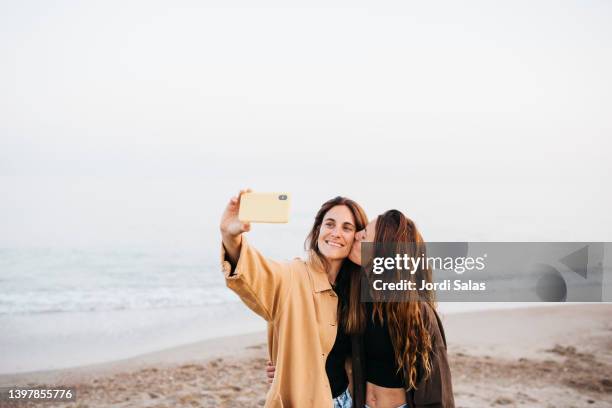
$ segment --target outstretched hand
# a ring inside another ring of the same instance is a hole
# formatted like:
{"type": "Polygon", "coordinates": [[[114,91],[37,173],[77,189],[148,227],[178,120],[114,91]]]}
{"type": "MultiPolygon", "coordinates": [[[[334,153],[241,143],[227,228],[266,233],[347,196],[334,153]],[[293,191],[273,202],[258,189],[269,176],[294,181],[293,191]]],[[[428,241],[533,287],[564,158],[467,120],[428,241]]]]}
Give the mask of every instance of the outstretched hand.
{"type": "Polygon", "coordinates": [[[238,195],[231,198],[224,211],[221,218],[220,227],[221,233],[224,238],[234,239],[244,232],[250,231],[250,223],[246,222],[241,222],[238,217],[240,206],[240,199],[242,194],[252,191],[249,189],[242,189],[238,195]]]}
{"type": "Polygon", "coordinates": [[[232,268],[236,266],[239,256],[241,250],[242,240],[241,234],[250,230],[250,223],[246,222],[241,222],[238,217],[240,206],[240,198],[243,193],[250,192],[250,189],[240,190],[239,195],[231,198],[225,209],[221,218],[220,227],[223,245],[226,252],[226,258],[232,266],[232,268]]]}

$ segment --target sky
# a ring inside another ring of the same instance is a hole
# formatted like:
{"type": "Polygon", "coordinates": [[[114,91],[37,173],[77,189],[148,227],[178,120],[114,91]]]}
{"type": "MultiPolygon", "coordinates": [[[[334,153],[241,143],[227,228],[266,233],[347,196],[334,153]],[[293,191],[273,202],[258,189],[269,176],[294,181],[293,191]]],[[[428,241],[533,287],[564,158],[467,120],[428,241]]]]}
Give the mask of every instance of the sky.
{"type": "Polygon", "coordinates": [[[606,1],[426,2],[276,2],[130,1],[114,2],[26,1],[0,3],[0,247],[130,245],[201,246],[218,239],[218,218],[227,199],[243,186],[262,191],[287,191],[293,193],[295,222],[305,225],[323,201],[340,193],[357,199],[371,216],[393,207],[403,210],[420,225],[427,240],[502,240],[612,241],[612,195],[609,186],[612,121],[612,5],[606,1]]]}

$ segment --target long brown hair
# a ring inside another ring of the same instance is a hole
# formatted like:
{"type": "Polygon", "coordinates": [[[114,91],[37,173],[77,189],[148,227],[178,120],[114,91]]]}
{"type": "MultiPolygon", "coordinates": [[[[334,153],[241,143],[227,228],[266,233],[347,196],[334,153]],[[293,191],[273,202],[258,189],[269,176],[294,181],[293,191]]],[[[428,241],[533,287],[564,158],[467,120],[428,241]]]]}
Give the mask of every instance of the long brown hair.
{"type": "MultiPolygon", "coordinates": [[[[432,291],[417,292],[409,290],[401,300],[396,298],[386,302],[377,301],[373,302],[372,321],[376,319],[383,325],[383,309],[386,314],[388,331],[393,345],[396,364],[398,371],[403,371],[407,389],[415,388],[420,376],[428,377],[431,373],[432,337],[429,332],[423,307],[427,304],[435,309],[434,295],[432,291]]],[[[377,217],[374,241],[376,245],[393,246],[397,253],[403,253],[416,259],[418,257],[426,258],[426,250],[424,241],[414,222],[397,210],[390,210],[377,217]]],[[[348,315],[344,322],[347,333],[364,333],[366,325],[366,315],[364,303],[360,301],[363,271],[352,271],[348,315]]],[[[431,282],[431,269],[422,263],[408,277],[420,287],[422,281],[431,282]]]]}
{"type": "MultiPolygon", "coordinates": [[[[304,246],[307,251],[310,251],[310,254],[316,256],[321,263],[325,266],[326,270],[329,268],[329,264],[321,252],[318,246],[318,240],[321,226],[327,212],[332,208],[339,205],[346,206],[351,212],[354,218],[356,231],[362,230],[366,226],[368,222],[366,214],[362,207],[353,200],[342,196],[338,196],[325,202],[317,212],[313,225],[305,241],[304,246]]],[[[343,263],[344,264],[348,262],[348,257],[343,263]]]]}

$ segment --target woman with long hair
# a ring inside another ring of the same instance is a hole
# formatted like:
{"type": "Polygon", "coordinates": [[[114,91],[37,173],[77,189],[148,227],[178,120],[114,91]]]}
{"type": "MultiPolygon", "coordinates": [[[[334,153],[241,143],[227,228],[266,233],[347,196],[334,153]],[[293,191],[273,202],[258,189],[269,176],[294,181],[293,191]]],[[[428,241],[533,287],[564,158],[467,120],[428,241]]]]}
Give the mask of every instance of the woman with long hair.
{"type": "MultiPolygon", "coordinates": [[[[365,274],[361,271],[352,273],[348,309],[343,321],[346,332],[354,335],[352,352],[359,357],[353,360],[353,370],[357,379],[353,387],[354,407],[362,407],[365,387],[365,406],[370,408],[423,407],[454,407],[451,378],[447,357],[446,342],[442,324],[436,312],[433,292],[420,289],[422,282],[432,282],[431,271],[423,261],[412,270],[391,270],[390,280],[396,282],[407,280],[412,281],[416,290],[393,291],[376,294],[372,292],[371,274],[365,274]]],[[[373,243],[367,257],[388,253],[406,255],[413,259],[426,258],[426,250],[424,241],[414,222],[397,210],[389,210],[371,221],[364,230],[358,232],[350,256],[353,262],[362,264],[361,243],[373,243]]],[[[363,259],[365,264],[371,259],[363,259]]]]}
{"type": "Polygon", "coordinates": [[[324,203],[317,213],[305,245],[309,256],[305,261],[297,258],[289,262],[277,262],[265,258],[247,242],[244,233],[250,230],[250,224],[241,222],[238,218],[241,194],[250,190],[242,190],[239,195],[230,199],[221,218],[220,228],[222,239],[221,260],[227,286],[238,294],[245,304],[268,322],[268,346],[270,358],[276,367],[276,376],[266,398],[266,407],[348,407],[351,403],[348,388],[348,378],[345,371],[345,360],[350,348],[350,340],[338,327],[338,310],[343,308],[344,302],[338,300],[346,291],[349,279],[349,269],[356,266],[347,259],[355,238],[355,233],[365,227],[367,218],[362,208],[355,201],[342,197],[337,197],[324,203]]]}

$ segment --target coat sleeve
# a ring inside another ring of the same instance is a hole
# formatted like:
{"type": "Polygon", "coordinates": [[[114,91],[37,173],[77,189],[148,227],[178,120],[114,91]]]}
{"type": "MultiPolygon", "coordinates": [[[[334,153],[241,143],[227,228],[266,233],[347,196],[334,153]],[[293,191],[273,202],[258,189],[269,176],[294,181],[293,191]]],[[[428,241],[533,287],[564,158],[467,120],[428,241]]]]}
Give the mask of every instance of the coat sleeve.
{"type": "Polygon", "coordinates": [[[236,266],[233,270],[231,264],[227,261],[224,247],[221,244],[221,263],[227,287],[234,291],[249,308],[269,322],[275,321],[288,294],[292,279],[292,269],[291,264],[272,261],[263,256],[247,242],[246,237],[243,236],[240,253],[236,266]]]}
{"type": "Polygon", "coordinates": [[[414,407],[419,408],[455,408],[452,386],[451,374],[448,361],[446,341],[441,321],[435,311],[426,305],[426,314],[433,341],[432,370],[429,376],[418,381],[417,389],[409,392],[414,407]]]}

